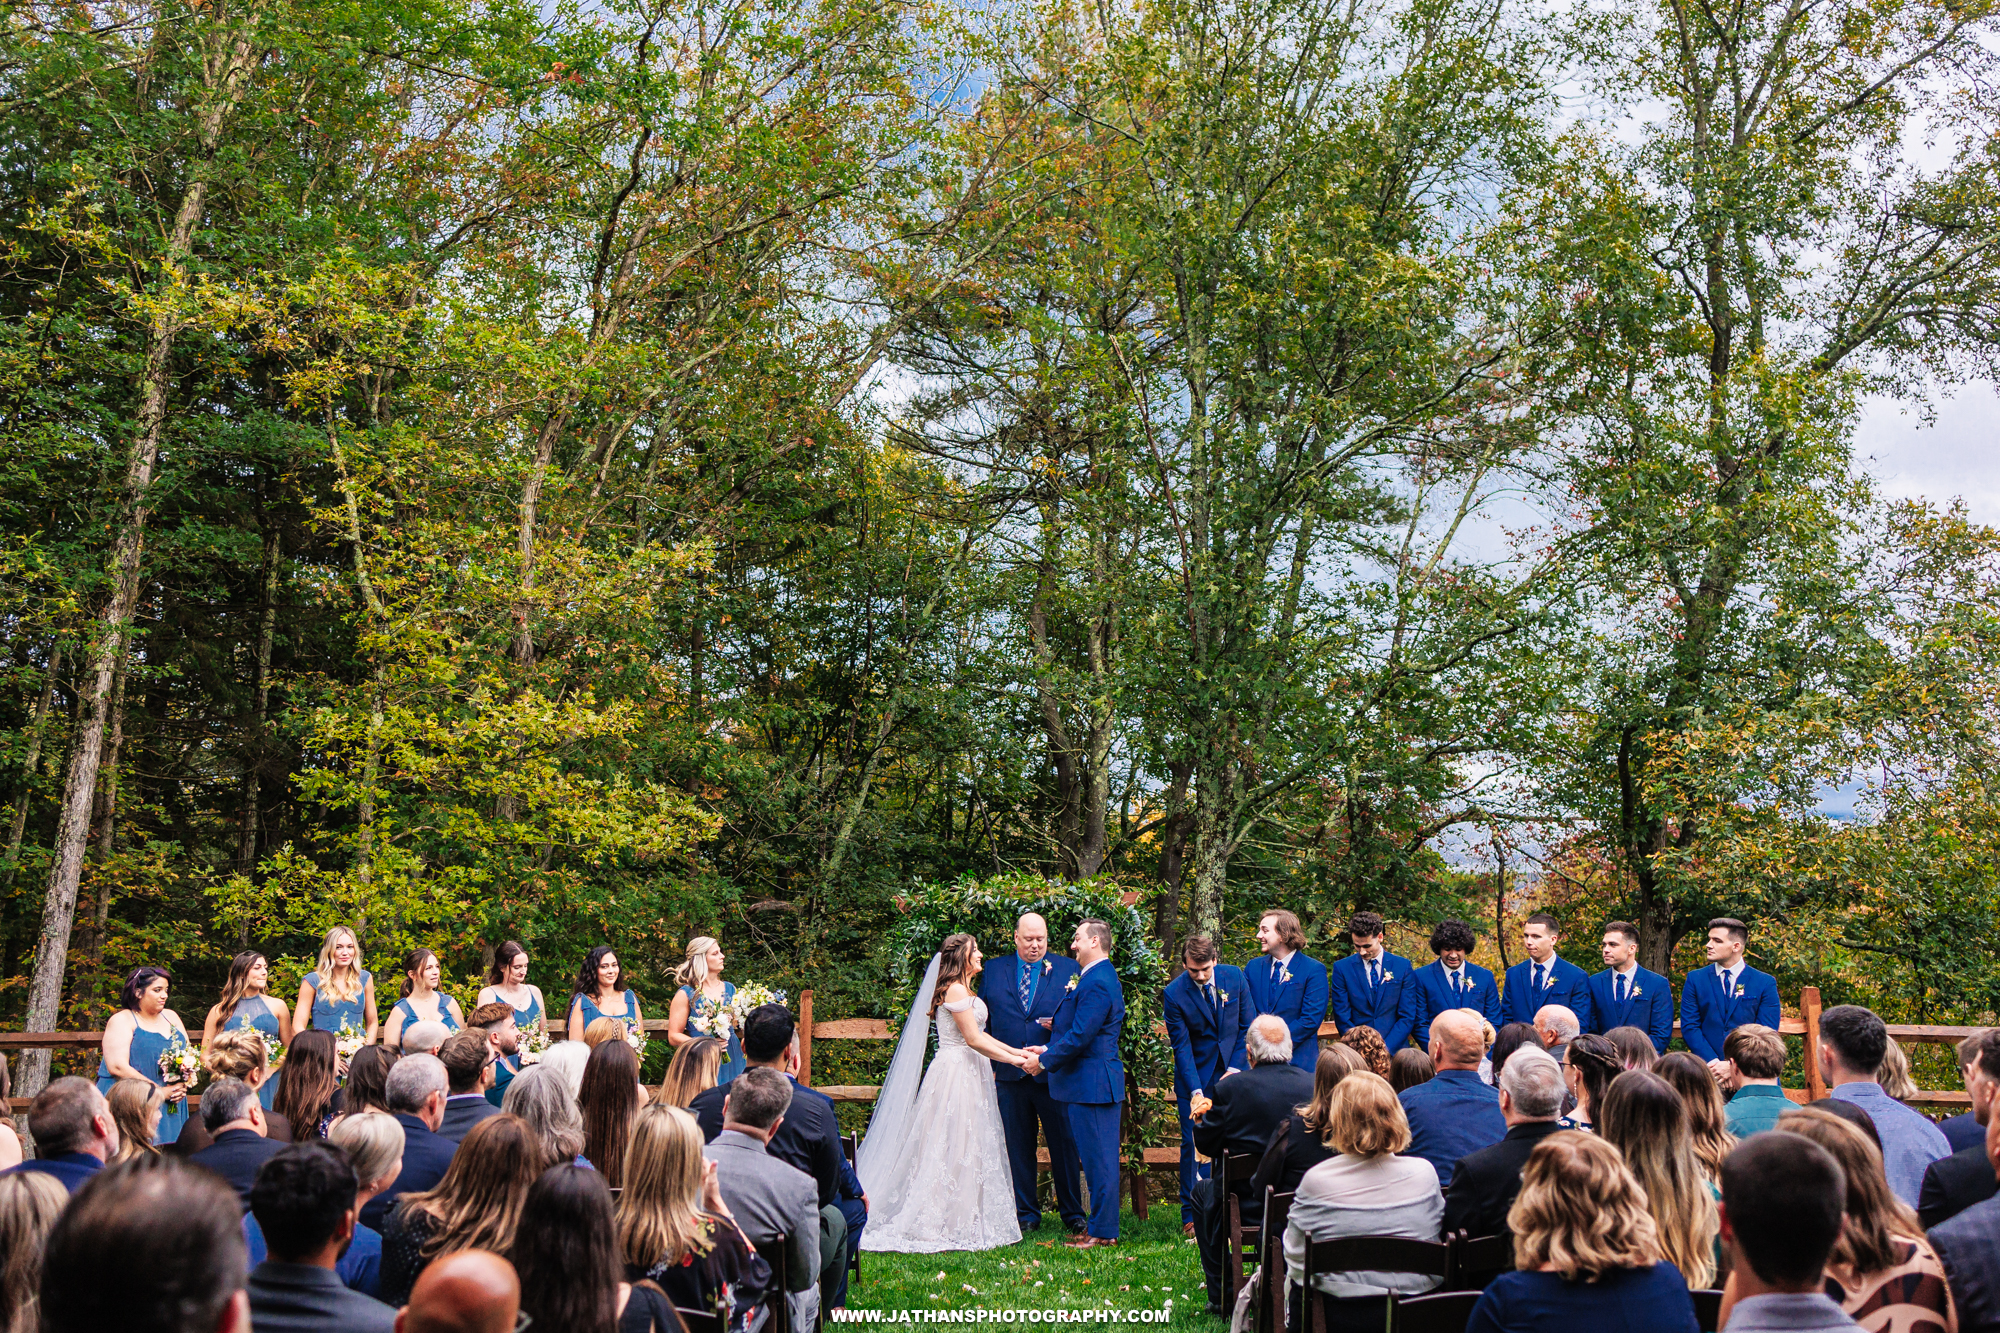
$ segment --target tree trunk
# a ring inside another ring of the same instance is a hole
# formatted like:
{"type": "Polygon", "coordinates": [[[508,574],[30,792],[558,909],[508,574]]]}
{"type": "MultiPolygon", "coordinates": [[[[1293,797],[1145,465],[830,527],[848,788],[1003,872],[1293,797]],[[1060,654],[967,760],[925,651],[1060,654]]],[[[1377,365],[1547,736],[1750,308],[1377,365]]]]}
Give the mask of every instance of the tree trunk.
{"type": "MultiPolygon", "coordinates": [[[[54,1031],[60,1008],[64,976],[117,669],[128,655],[130,626],[139,599],[144,533],[172,383],[171,360],[181,325],[168,301],[156,303],[146,333],[138,403],[117,510],[109,569],[111,593],[98,618],[84,692],[84,721],[73,743],[23,1025],[25,1031],[54,1031]]],[[[163,242],[158,268],[161,292],[179,283],[208,192],[207,165],[215,154],[224,122],[239,101],[253,55],[249,22],[226,25],[220,4],[209,9],[203,66],[205,101],[198,124],[188,185],[163,242]]],[[[38,1049],[22,1054],[19,1095],[32,1097],[46,1085],[51,1053],[38,1049]]]]}
{"type": "Polygon", "coordinates": [[[256,647],[252,730],[244,777],[237,862],[240,870],[247,874],[254,868],[258,849],[260,781],[268,715],[272,652],[274,643],[282,536],[273,525],[265,532],[261,567],[259,632],[256,647]]]}
{"type": "MultiPolygon", "coordinates": [[[[4,864],[4,870],[0,870],[0,891],[11,890],[18,868],[19,857],[33,795],[33,782],[40,759],[47,720],[51,709],[61,662],[61,649],[52,648],[43,691],[35,709],[12,818],[4,864]]],[[[3,975],[11,975],[11,968],[3,975]]]]}

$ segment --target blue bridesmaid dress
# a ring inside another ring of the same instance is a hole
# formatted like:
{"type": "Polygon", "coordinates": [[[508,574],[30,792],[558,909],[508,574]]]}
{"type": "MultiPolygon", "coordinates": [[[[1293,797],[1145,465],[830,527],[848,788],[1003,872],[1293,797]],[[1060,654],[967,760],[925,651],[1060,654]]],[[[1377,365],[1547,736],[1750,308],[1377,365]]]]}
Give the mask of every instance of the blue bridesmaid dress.
{"type": "MultiPolygon", "coordinates": [[[[220,1030],[225,1032],[241,1028],[252,1028],[274,1039],[281,1039],[281,1028],[277,1018],[262,995],[240,1000],[220,1030]]],[[[267,1111],[272,1109],[282,1074],[282,1070],[272,1071],[258,1090],[260,1104],[267,1111]]]]}
{"type": "MultiPolygon", "coordinates": [[[[422,1021],[432,1021],[423,1019],[418,1015],[407,997],[398,1001],[391,1012],[403,1014],[403,1030],[406,1031],[411,1024],[422,1021]]],[[[437,1001],[438,1021],[442,1022],[449,1032],[460,1031],[460,1025],[452,1016],[451,1010],[440,994],[437,1001]]]]}
{"type": "Polygon", "coordinates": [[[308,974],[305,982],[313,988],[314,996],[309,1025],[312,1029],[337,1034],[345,1023],[358,1035],[366,1034],[368,1017],[364,1010],[363,999],[372,980],[372,974],[364,969],[360,973],[361,989],[352,1000],[336,1001],[328,998],[322,979],[316,971],[308,974]]]}
{"type": "MultiPolygon", "coordinates": [[[[178,1030],[162,1035],[135,1025],[128,1053],[128,1065],[157,1085],[165,1087],[166,1079],[160,1075],[160,1058],[174,1045],[190,1045],[178,1030]]],[[[188,1118],[188,1100],[184,1098],[179,1101],[162,1103],[160,1124],[154,1139],[155,1144],[170,1144],[176,1141],[188,1118]]],[[[96,1081],[100,1092],[109,1093],[116,1080],[101,1061],[96,1081]]]]}
{"type": "Polygon", "coordinates": [[[541,1016],[543,1011],[541,1001],[531,994],[529,1006],[526,1010],[517,1009],[513,1010],[517,1029],[524,1031],[530,1028],[541,1016]]]}
{"type": "MultiPolygon", "coordinates": [[[[738,1032],[732,1027],[729,1038],[725,1060],[718,1070],[717,1078],[718,1086],[727,1084],[744,1071],[747,1066],[741,1048],[738,1032]]],[[[693,1015],[695,1005],[703,996],[692,987],[682,986],[679,992],[688,997],[690,1020],[693,1015]]],[[[726,1005],[735,998],[735,989],[732,983],[725,981],[723,1001],[726,1005]]],[[[688,1031],[694,1031],[691,1025],[688,1031]]]]}
{"type": "Polygon", "coordinates": [[[580,995],[581,1012],[585,1028],[599,1017],[613,1017],[624,1021],[629,1028],[638,1022],[635,992],[628,988],[621,992],[625,998],[625,1003],[620,1011],[608,1014],[598,1008],[592,996],[580,995]]]}

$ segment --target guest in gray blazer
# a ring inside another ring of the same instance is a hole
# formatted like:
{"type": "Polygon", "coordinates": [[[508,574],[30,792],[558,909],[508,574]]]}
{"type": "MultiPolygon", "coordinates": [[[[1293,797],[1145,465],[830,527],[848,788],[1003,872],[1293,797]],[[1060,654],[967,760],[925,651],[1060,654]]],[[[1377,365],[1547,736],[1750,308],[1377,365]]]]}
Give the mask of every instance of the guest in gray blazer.
{"type": "Polygon", "coordinates": [[[724,1103],[722,1131],[704,1149],[704,1157],[716,1163],[719,1190],[745,1236],[755,1245],[764,1245],[786,1236],[792,1239],[784,1280],[794,1328],[811,1329],[817,1319],[821,1213],[816,1183],[811,1176],[768,1154],[767,1145],[789,1106],[794,1092],[786,1077],[772,1068],[751,1068],[732,1081],[724,1103]]]}

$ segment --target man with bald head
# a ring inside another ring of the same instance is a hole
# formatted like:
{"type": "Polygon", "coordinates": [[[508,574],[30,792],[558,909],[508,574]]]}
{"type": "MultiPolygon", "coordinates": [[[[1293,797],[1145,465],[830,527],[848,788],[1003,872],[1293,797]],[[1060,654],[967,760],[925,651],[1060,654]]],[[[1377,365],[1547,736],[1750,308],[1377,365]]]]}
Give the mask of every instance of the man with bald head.
{"type": "Polygon", "coordinates": [[[397,1314],[395,1333],[513,1333],[519,1316],[520,1290],[517,1273],[506,1259],[484,1250],[464,1250],[438,1257],[418,1276],[407,1305],[397,1314]]]}
{"type": "MultiPolygon", "coordinates": [[[[1063,1105],[1051,1097],[1047,1071],[1030,1075],[1014,1065],[993,1063],[1019,1223],[1024,1232],[1040,1227],[1041,1218],[1037,1187],[1038,1133],[1047,1136],[1058,1207],[1067,1231],[1082,1232],[1086,1220],[1079,1180],[1081,1164],[1063,1105]]],[[[1048,1044],[1052,1019],[1067,987],[1081,972],[1076,960],[1049,952],[1049,927],[1041,916],[1028,912],[1017,921],[1014,952],[986,960],[982,970],[981,995],[988,1005],[988,1032],[998,1040],[1019,1048],[1048,1044]]]]}
{"type": "Polygon", "coordinates": [[[1411,1142],[1404,1155],[1423,1157],[1435,1166],[1441,1186],[1449,1186],[1454,1165],[1462,1158],[1501,1141],[1509,1130],[1496,1090],[1481,1080],[1478,1072],[1485,1050],[1483,1015],[1463,1008],[1441,1012],[1431,1021],[1429,1050],[1436,1072],[1430,1081],[1404,1090],[1399,1096],[1411,1126],[1411,1142]]]}

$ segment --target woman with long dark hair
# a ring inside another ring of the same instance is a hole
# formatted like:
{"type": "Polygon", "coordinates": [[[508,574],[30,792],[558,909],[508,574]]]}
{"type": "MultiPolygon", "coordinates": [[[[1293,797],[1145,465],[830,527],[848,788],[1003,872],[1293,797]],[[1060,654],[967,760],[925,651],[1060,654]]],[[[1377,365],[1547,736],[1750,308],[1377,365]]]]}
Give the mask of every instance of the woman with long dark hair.
{"type": "Polygon", "coordinates": [[[174,1058],[193,1046],[178,1015],[166,1006],[171,978],[167,970],[149,965],[133,969],[120,991],[120,1009],[107,1020],[101,1042],[101,1060],[96,1082],[100,1091],[108,1094],[119,1078],[143,1078],[165,1089],[164,1103],[154,1142],[163,1144],[176,1141],[188,1121],[187,1082],[174,1058]]]}
{"type": "Polygon", "coordinates": [[[364,1047],[350,1059],[345,1084],[338,1092],[335,1103],[336,1118],[372,1111],[387,1112],[386,1083],[389,1072],[400,1058],[400,1053],[385,1046],[371,1045],[364,1047]]]}
{"type": "Polygon", "coordinates": [[[520,942],[508,940],[496,948],[492,964],[487,974],[488,984],[477,994],[476,1007],[495,1002],[506,1003],[513,1011],[517,1031],[525,1035],[532,1032],[546,1037],[546,1008],[542,990],[526,981],[530,957],[520,942]]]}
{"type": "Polygon", "coordinates": [[[606,1041],[592,1050],[586,1063],[578,1097],[584,1131],[584,1156],[604,1177],[611,1188],[622,1187],[624,1162],[632,1121],[640,1105],[639,1071],[637,1058],[631,1047],[619,1041],[606,1041]]]}
{"type": "Polygon", "coordinates": [[[544,1147],[523,1120],[505,1113],[482,1120],[464,1137],[439,1185],[428,1191],[401,1197],[383,1223],[383,1260],[378,1299],[392,1306],[404,1305],[421,1271],[440,1255],[473,1248],[505,1253],[511,1248],[529,1186],[544,1164],[544,1147]]]}
{"type": "Polygon", "coordinates": [[[296,1141],[302,1142],[325,1138],[334,1115],[333,1100],[337,1087],[337,1038],[333,1032],[314,1029],[298,1033],[287,1050],[283,1084],[274,1100],[274,1108],[292,1124],[296,1141]]]}
{"type": "MultiPolygon", "coordinates": [[[[288,1006],[268,992],[269,966],[265,956],[255,951],[243,951],[233,956],[221,997],[208,1013],[204,1023],[203,1049],[206,1054],[220,1033],[245,1028],[254,1029],[269,1041],[288,1044],[292,1036],[292,1015],[288,1006]]],[[[274,1108],[275,1096],[281,1081],[281,1071],[274,1069],[259,1090],[259,1101],[266,1111],[274,1108]]]]}
{"type": "Polygon", "coordinates": [[[609,1192],[599,1173],[571,1165],[557,1165],[540,1174],[529,1190],[510,1256],[520,1281],[521,1313],[530,1317],[534,1326],[572,1333],[683,1333],[683,1326],[661,1289],[647,1281],[635,1284],[623,1280],[609,1192]]]}
{"type": "Polygon", "coordinates": [[[638,997],[627,985],[616,952],[607,945],[591,949],[578,972],[568,1010],[567,1033],[569,1040],[582,1041],[589,1024],[603,1016],[622,1020],[629,1031],[640,1028],[642,1019],[638,997]]]}
{"type": "Polygon", "coordinates": [[[464,1016],[457,1002],[439,990],[441,968],[436,955],[430,949],[418,947],[405,956],[403,966],[404,976],[400,989],[401,997],[393,1008],[383,1039],[385,1045],[400,1050],[401,1036],[406,1027],[420,1021],[439,1021],[452,1033],[464,1028],[464,1016]]]}

